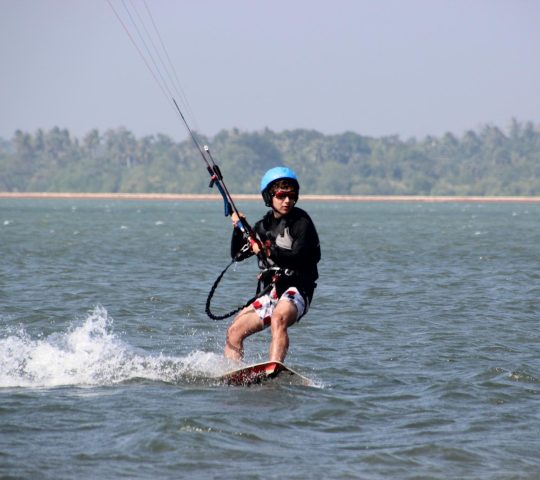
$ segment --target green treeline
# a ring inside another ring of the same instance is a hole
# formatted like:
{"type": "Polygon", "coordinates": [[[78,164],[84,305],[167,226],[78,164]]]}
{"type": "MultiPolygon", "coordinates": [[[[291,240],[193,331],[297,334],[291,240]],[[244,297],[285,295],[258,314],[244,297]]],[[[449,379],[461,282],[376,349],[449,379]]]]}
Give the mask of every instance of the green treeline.
{"type": "MultiPolygon", "coordinates": [[[[235,193],[256,193],[261,175],[270,167],[283,164],[292,167],[299,175],[305,194],[392,195],[540,195],[540,129],[529,122],[524,124],[514,120],[505,131],[495,126],[485,126],[476,131],[468,131],[459,137],[449,133],[441,137],[402,140],[397,136],[373,138],[349,132],[338,135],[326,135],[310,130],[243,132],[236,130],[222,131],[213,138],[200,137],[201,142],[210,145],[216,162],[220,165],[229,189],[235,193]]],[[[0,191],[17,192],[207,193],[209,178],[198,152],[190,141],[175,142],[169,137],[161,134],[139,138],[123,128],[103,132],[94,129],[81,139],[71,136],[69,131],[55,127],[49,131],[26,132],[16,131],[12,140],[0,140],[0,191]]]]}

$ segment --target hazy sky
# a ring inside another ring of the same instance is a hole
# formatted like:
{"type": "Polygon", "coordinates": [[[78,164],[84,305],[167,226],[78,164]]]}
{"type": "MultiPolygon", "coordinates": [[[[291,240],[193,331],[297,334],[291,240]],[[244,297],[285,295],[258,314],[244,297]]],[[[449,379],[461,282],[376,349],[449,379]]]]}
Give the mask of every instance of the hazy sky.
{"type": "MultiPolygon", "coordinates": [[[[403,138],[437,135],[450,131],[458,135],[487,123],[506,128],[513,117],[540,124],[540,0],[175,0],[147,0],[193,112],[188,121],[202,133],[213,135],[225,127],[253,131],[267,127],[276,131],[298,128],[315,129],[327,134],[351,131],[370,136],[399,135],[403,138]]],[[[102,130],[123,126],[139,135],[165,133],[177,139],[185,138],[185,129],[145,66],[106,0],[0,0],[0,137],[11,138],[17,128],[30,132],[60,126],[81,137],[93,128],[102,130]]],[[[111,0],[121,11],[123,0],[111,0]]],[[[142,8],[141,0],[130,0],[142,8]]]]}

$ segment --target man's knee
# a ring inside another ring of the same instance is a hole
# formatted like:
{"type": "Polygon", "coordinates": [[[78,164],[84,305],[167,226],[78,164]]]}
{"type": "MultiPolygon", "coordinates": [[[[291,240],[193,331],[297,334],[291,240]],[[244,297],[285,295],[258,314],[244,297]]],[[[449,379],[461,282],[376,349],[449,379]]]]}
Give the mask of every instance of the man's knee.
{"type": "Polygon", "coordinates": [[[281,309],[274,311],[271,321],[271,326],[272,330],[277,331],[283,331],[287,329],[291,325],[295,322],[297,314],[295,307],[291,309],[281,309]]]}
{"type": "Polygon", "coordinates": [[[252,334],[262,329],[261,323],[257,315],[253,312],[243,310],[229,326],[227,330],[227,337],[231,339],[234,342],[240,342],[252,334]]]}
{"type": "Polygon", "coordinates": [[[227,332],[227,339],[232,341],[235,342],[241,341],[246,336],[245,333],[245,328],[240,327],[236,322],[234,322],[228,327],[227,332]]]}

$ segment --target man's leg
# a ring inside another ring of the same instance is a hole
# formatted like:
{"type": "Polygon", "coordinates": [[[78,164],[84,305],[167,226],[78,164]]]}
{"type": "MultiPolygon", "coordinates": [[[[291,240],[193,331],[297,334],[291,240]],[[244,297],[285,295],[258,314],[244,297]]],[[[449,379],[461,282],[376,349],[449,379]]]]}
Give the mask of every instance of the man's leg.
{"type": "Polygon", "coordinates": [[[243,342],[245,338],[263,329],[263,325],[257,313],[251,305],[240,312],[228,328],[224,353],[226,358],[239,361],[243,359],[243,342]]]}
{"type": "Polygon", "coordinates": [[[270,361],[278,361],[283,362],[287,354],[289,343],[289,339],[287,330],[296,320],[298,315],[296,305],[289,300],[283,299],[278,302],[272,314],[271,321],[271,329],[272,339],[270,347],[269,358],[270,361]]]}

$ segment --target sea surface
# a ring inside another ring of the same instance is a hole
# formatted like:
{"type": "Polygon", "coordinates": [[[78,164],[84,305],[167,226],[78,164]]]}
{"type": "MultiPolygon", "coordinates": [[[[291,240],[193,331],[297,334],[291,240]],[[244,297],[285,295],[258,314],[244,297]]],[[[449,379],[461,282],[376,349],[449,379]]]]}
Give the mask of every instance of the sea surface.
{"type": "MultiPolygon", "coordinates": [[[[148,201],[49,199],[0,199],[0,479],[224,479],[540,479],[540,203],[385,203],[299,202],[315,220],[323,246],[319,285],[309,314],[290,330],[291,346],[286,363],[315,382],[311,387],[277,381],[247,388],[221,385],[213,378],[231,367],[221,356],[227,321],[212,321],[203,312],[211,283],[228,263],[230,224],[217,201],[148,201]]],[[[217,290],[211,309],[220,314],[246,301],[254,292],[256,264],[250,259],[231,268],[217,290]]],[[[266,360],[270,334],[264,331],[246,342],[246,362],[266,360]]],[[[252,223],[265,212],[260,202],[238,203],[252,223]]]]}

